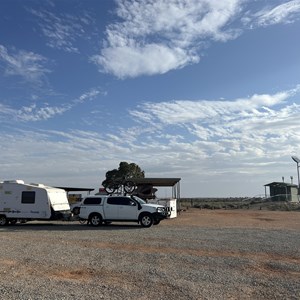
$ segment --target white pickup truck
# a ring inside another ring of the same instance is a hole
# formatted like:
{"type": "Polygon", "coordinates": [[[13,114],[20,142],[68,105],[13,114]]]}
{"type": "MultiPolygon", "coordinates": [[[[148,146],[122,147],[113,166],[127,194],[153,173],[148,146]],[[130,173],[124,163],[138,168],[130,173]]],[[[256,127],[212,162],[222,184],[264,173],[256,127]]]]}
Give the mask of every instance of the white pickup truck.
{"type": "Polygon", "coordinates": [[[94,226],[98,226],[103,223],[108,224],[114,221],[138,222],[143,227],[148,227],[159,224],[161,220],[166,218],[167,216],[164,206],[155,204],[149,204],[138,197],[134,196],[116,196],[101,195],[97,196],[88,196],[82,200],[79,206],[79,219],[88,220],[88,224],[94,226]]]}

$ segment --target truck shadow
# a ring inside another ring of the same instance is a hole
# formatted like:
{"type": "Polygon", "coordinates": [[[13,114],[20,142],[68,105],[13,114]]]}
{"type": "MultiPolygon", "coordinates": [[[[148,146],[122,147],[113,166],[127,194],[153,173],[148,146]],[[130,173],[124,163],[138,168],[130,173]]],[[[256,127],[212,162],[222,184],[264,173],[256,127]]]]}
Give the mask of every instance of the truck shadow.
{"type": "Polygon", "coordinates": [[[146,229],[137,224],[132,224],[124,223],[126,224],[115,223],[107,225],[103,225],[96,227],[89,225],[85,224],[81,224],[77,222],[73,222],[55,223],[57,222],[46,223],[38,222],[32,223],[28,222],[30,223],[10,225],[0,227],[0,232],[8,232],[31,231],[87,231],[105,231],[128,230],[139,230],[146,229]]]}

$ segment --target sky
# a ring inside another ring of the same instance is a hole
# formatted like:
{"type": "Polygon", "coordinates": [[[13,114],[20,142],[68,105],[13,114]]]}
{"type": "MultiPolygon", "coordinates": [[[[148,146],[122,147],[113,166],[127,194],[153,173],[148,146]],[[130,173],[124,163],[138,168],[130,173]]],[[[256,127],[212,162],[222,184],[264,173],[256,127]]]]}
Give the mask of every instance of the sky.
{"type": "Polygon", "coordinates": [[[50,185],[99,188],[107,171],[117,168],[122,161],[138,164],[148,177],[181,177],[180,187],[181,197],[247,197],[260,196],[265,193],[264,185],[273,181],[298,183],[297,165],[290,157],[300,155],[300,0],[284,1],[274,0],[26,0],[0,0],[0,181],[16,179],[50,185]]]}

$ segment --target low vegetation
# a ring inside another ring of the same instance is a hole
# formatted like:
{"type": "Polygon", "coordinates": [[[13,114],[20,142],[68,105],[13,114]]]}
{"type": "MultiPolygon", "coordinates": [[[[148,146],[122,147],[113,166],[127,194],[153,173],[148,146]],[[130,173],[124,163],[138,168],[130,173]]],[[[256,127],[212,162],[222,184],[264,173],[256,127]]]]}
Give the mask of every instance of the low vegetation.
{"type": "Polygon", "coordinates": [[[286,201],[277,201],[265,199],[260,197],[252,198],[241,197],[239,198],[233,198],[181,198],[180,203],[180,209],[185,210],[190,208],[209,209],[244,209],[261,210],[284,211],[300,211],[300,203],[294,203],[286,201]]]}

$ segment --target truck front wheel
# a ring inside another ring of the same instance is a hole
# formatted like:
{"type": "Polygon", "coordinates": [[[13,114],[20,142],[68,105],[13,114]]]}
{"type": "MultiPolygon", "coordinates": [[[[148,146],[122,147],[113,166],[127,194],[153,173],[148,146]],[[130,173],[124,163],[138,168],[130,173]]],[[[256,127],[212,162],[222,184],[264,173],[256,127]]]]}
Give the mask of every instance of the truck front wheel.
{"type": "Polygon", "coordinates": [[[90,218],[89,216],[89,220],[88,224],[89,223],[93,226],[95,227],[101,225],[102,223],[102,218],[100,214],[94,213],[95,214],[91,214],[90,218]]]}
{"type": "Polygon", "coordinates": [[[143,214],[140,219],[141,226],[144,227],[150,227],[152,226],[154,221],[152,215],[150,214],[143,214]]]}
{"type": "Polygon", "coordinates": [[[5,215],[0,215],[0,226],[4,226],[8,224],[8,221],[5,215]]]}

